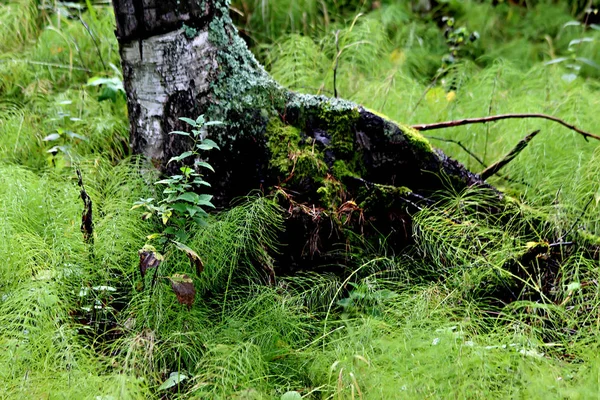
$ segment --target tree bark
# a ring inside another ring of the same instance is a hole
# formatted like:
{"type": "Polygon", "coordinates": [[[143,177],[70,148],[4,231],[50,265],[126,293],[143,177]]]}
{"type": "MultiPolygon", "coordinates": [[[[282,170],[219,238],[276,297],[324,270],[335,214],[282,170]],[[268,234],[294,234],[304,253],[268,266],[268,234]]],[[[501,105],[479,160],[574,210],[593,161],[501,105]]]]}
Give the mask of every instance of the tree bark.
{"type": "Polygon", "coordinates": [[[218,203],[225,207],[233,197],[245,195],[253,189],[279,189],[292,212],[304,214],[296,223],[305,234],[301,241],[302,254],[306,254],[306,241],[312,256],[328,246],[322,242],[336,240],[331,227],[321,231],[315,221],[334,220],[364,231],[365,220],[378,229],[404,230],[404,240],[410,237],[408,209],[427,205],[427,198],[437,191],[451,187],[456,189],[485,184],[479,177],[431,146],[417,131],[389,120],[348,101],[294,93],[280,86],[263,70],[240,37],[229,16],[227,0],[187,0],[169,1],[113,0],[131,127],[131,141],[134,152],[143,155],[164,171],[168,159],[184,151],[188,144],[181,135],[167,135],[172,130],[187,130],[178,117],[195,117],[203,113],[207,119],[225,122],[224,126],[212,126],[203,134],[217,142],[222,149],[206,157],[216,172],[208,176],[218,203]],[[392,228],[388,221],[400,221],[401,227],[392,228]],[[321,232],[315,239],[314,230],[321,232]]]}

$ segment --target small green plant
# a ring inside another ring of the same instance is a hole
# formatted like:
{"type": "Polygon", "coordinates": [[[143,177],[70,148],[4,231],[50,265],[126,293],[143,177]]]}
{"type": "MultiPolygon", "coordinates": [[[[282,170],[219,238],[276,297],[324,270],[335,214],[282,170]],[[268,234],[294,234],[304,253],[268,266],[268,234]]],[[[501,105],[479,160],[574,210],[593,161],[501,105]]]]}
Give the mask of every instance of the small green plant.
{"type": "Polygon", "coordinates": [[[115,104],[119,99],[126,100],[126,95],[124,87],[122,74],[115,65],[111,63],[110,66],[113,70],[115,74],[111,77],[101,76],[94,76],[88,80],[85,86],[92,87],[100,87],[101,89],[98,95],[98,101],[110,100],[115,104]]]}
{"type": "MultiPolygon", "coordinates": [[[[214,207],[211,201],[213,195],[196,193],[204,187],[211,187],[198,170],[202,168],[214,171],[211,165],[200,159],[201,152],[220,148],[213,140],[201,138],[203,127],[221,123],[215,121],[207,122],[202,115],[195,120],[187,118],[179,118],[183,121],[192,126],[191,132],[181,131],[174,131],[169,133],[189,137],[192,141],[192,149],[170,159],[168,163],[193,159],[193,166],[185,165],[180,167],[181,174],[173,175],[154,183],[165,187],[162,192],[163,198],[157,202],[154,198],[141,199],[134,203],[133,209],[143,207],[146,211],[141,215],[144,220],[157,216],[165,227],[162,232],[147,236],[149,240],[157,239],[162,246],[162,254],[152,246],[148,244],[139,250],[140,261],[139,268],[143,280],[148,269],[154,269],[151,285],[153,288],[159,275],[159,268],[165,259],[163,255],[166,251],[169,244],[186,254],[197,275],[203,272],[204,266],[200,257],[196,252],[184,244],[189,238],[189,227],[197,224],[203,225],[208,214],[203,207],[214,207]]],[[[186,274],[175,274],[169,277],[161,277],[169,280],[180,304],[184,304],[191,309],[195,296],[195,290],[192,279],[186,274]]]]}
{"type": "Polygon", "coordinates": [[[42,138],[42,141],[52,146],[45,151],[50,155],[48,159],[49,164],[56,168],[61,168],[69,165],[77,158],[73,151],[73,145],[79,142],[87,142],[88,138],[80,134],[71,131],[73,124],[82,120],[73,116],[67,111],[62,110],[62,106],[69,106],[72,102],[69,100],[65,100],[58,103],[61,107],[56,117],[49,119],[58,125],[53,132],[42,138]]]}
{"type": "Polygon", "coordinates": [[[479,33],[475,31],[471,32],[464,26],[457,27],[455,24],[454,18],[448,17],[443,17],[442,20],[446,25],[444,34],[446,39],[446,43],[448,47],[448,52],[442,59],[442,69],[444,70],[456,63],[463,57],[470,54],[472,51],[473,43],[479,39],[479,33]]]}
{"type": "MultiPolygon", "coordinates": [[[[570,40],[566,51],[567,56],[557,57],[545,63],[544,65],[549,65],[562,63],[569,71],[562,75],[562,79],[567,82],[573,82],[577,77],[582,75],[582,68],[586,66],[596,71],[600,71],[600,66],[595,60],[583,56],[586,45],[588,46],[595,46],[598,41],[597,36],[589,35],[589,29],[593,30],[600,31],[600,26],[595,24],[588,25],[579,21],[573,20],[564,24],[558,38],[569,28],[581,28],[581,36],[577,38],[570,40]]],[[[599,10],[590,10],[590,13],[593,12],[597,13],[599,10]]],[[[593,47],[591,54],[594,54],[593,47]]],[[[588,54],[590,49],[588,48],[588,54]]]]}
{"type": "Polygon", "coordinates": [[[337,304],[342,307],[344,312],[350,314],[358,314],[363,313],[374,316],[380,316],[383,311],[383,306],[385,302],[398,296],[398,294],[391,290],[387,289],[374,289],[365,284],[356,284],[349,281],[348,285],[354,288],[348,292],[348,297],[339,300],[337,304]]]}
{"type": "Polygon", "coordinates": [[[143,219],[148,219],[155,215],[159,217],[163,224],[167,226],[159,236],[163,236],[163,241],[173,237],[184,242],[187,238],[186,228],[190,222],[204,225],[207,214],[203,207],[215,208],[211,201],[213,196],[208,194],[200,194],[196,193],[202,188],[211,186],[197,170],[202,168],[214,171],[211,165],[199,159],[201,152],[219,148],[215,142],[209,139],[201,139],[201,131],[203,127],[220,124],[216,121],[206,122],[201,114],[196,120],[185,118],[179,118],[194,128],[191,132],[181,131],[174,131],[169,133],[190,137],[193,142],[192,149],[172,158],[167,163],[180,162],[194,157],[193,166],[183,165],[180,169],[181,173],[155,182],[156,185],[165,185],[162,193],[166,196],[157,202],[154,198],[141,199],[134,203],[133,209],[143,207],[147,210],[142,216],[143,219]]]}

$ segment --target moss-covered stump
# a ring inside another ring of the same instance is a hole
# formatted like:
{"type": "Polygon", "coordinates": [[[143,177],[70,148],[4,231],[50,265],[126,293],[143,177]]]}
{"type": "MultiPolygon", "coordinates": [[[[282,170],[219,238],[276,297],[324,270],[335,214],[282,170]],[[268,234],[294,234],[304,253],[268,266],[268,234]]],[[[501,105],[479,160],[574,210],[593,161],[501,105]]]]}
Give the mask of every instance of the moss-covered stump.
{"type": "MultiPolygon", "coordinates": [[[[178,118],[203,114],[210,120],[223,121],[224,125],[211,127],[205,134],[218,142],[222,150],[210,154],[208,161],[217,171],[207,178],[212,182],[216,201],[225,208],[232,199],[257,189],[277,194],[292,216],[288,224],[287,252],[292,264],[302,264],[302,260],[313,259],[348,241],[344,231],[349,229],[368,237],[370,233],[393,233],[389,242],[398,247],[411,238],[410,213],[427,205],[433,193],[451,186],[456,189],[484,184],[479,178],[432,146],[416,131],[388,120],[351,102],[323,97],[296,94],[281,87],[262,68],[239,36],[228,14],[228,0],[212,0],[168,2],[168,6],[156,1],[114,0],[117,25],[132,132],[133,151],[144,155],[155,165],[166,171],[169,158],[185,150],[188,143],[180,135],[169,135],[169,131],[186,129],[178,118]]],[[[174,162],[168,168],[177,169],[174,162]]]]}

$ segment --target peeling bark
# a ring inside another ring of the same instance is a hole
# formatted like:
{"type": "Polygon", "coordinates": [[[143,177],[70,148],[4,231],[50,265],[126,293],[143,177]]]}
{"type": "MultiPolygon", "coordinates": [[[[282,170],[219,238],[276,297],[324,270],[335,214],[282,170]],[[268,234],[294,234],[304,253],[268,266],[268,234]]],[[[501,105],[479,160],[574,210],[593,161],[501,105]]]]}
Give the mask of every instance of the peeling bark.
{"type": "Polygon", "coordinates": [[[207,4],[201,7],[196,2],[178,1],[157,2],[121,1],[113,1],[117,22],[117,36],[119,40],[125,88],[127,92],[131,131],[131,143],[134,153],[142,154],[156,166],[163,167],[170,157],[181,153],[186,145],[184,139],[169,137],[168,132],[184,127],[177,117],[198,115],[200,107],[208,97],[212,80],[211,74],[218,68],[217,55],[218,49],[209,43],[207,18],[210,9],[207,4]]]}

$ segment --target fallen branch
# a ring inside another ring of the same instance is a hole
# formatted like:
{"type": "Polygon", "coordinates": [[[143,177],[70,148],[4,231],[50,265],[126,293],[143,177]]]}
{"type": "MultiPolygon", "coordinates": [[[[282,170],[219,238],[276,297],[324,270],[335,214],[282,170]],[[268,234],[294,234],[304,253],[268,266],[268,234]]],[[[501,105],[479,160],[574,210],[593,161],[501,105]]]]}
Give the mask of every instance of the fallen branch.
{"type": "Polygon", "coordinates": [[[585,139],[592,138],[600,141],[600,136],[584,131],[571,124],[568,123],[556,117],[544,114],[503,114],[479,118],[471,118],[427,124],[413,125],[412,128],[420,131],[424,131],[454,127],[471,124],[492,122],[505,119],[514,119],[537,118],[550,120],[558,123],[582,135],[585,139]]]}
{"type": "MultiPolygon", "coordinates": [[[[468,154],[473,158],[482,166],[487,169],[488,165],[484,163],[482,159],[472,152],[465,146],[459,141],[443,138],[431,136],[424,136],[428,139],[437,140],[450,143],[456,144],[464,150],[468,154]]],[[[507,181],[519,184],[522,184],[531,187],[530,184],[522,180],[517,180],[505,175],[500,175],[499,173],[498,177],[499,176],[507,181]]]]}
{"type": "Polygon", "coordinates": [[[80,229],[83,235],[84,241],[86,244],[93,245],[94,241],[93,232],[92,203],[92,201],[85,189],[83,182],[81,171],[77,167],[76,171],[78,179],[78,184],[81,188],[80,192],[80,196],[84,204],[84,208],[82,214],[82,220],[80,229]]]}
{"type": "Polygon", "coordinates": [[[502,168],[512,161],[522,150],[526,148],[528,144],[541,130],[536,130],[528,135],[517,143],[517,145],[503,158],[499,161],[488,167],[483,171],[481,172],[480,177],[484,180],[495,174],[502,168]]]}

